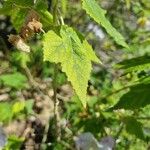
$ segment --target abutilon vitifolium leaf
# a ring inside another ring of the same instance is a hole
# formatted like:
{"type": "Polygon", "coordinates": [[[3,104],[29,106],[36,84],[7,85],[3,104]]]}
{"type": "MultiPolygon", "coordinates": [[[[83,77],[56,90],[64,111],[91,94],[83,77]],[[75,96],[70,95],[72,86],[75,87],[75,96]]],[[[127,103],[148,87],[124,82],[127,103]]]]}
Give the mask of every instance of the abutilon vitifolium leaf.
{"type": "Polygon", "coordinates": [[[100,62],[93,51],[91,46],[90,46],[86,40],[81,41],[77,34],[71,27],[63,26],[62,26],[60,30],[60,35],[57,35],[54,31],[50,31],[44,34],[43,46],[44,52],[44,60],[56,63],[61,63],[63,73],[64,72],[65,72],[75,91],[82,103],[84,107],[86,106],[86,102],[87,100],[86,95],[88,83],[88,81],[90,77],[90,73],[92,68],[91,63],[91,61],[100,62]]]}
{"type": "Polygon", "coordinates": [[[95,0],[82,0],[82,6],[84,10],[85,10],[87,14],[91,16],[91,18],[92,18],[99,24],[103,27],[104,27],[108,34],[112,37],[113,37],[116,42],[117,43],[122,46],[128,49],[129,49],[128,45],[127,45],[123,36],[113,27],[109,21],[105,16],[106,11],[99,6],[96,2],[95,0]]]}

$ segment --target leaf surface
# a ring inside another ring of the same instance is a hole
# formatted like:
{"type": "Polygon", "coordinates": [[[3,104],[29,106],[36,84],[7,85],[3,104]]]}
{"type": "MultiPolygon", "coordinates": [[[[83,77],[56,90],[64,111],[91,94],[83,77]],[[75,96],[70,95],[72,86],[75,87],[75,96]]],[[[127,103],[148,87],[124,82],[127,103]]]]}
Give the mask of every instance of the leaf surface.
{"type": "Polygon", "coordinates": [[[116,68],[121,69],[122,69],[126,72],[125,73],[136,71],[140,71],[142,70],[149,69],[150,67],[150,56],[144,55],[146,56],[142,56],[126,60],[125,60],[121,62],[116,65],[116,68]]]}
{"type": "Polygon", "coordinates": [[[149,104],[150,104],[150,84],[139,84],[135,86],[133,86],[131,87],[129,92],[128,92],[121,97],[119,101],[114,107],[114,109],[122,109],[120,108],[129,109],[137,109],[143,107],[144,107],[149,104]]]}
{"type": "Polygon", "coordinates": [[[90,73],[92,68],[91,63],[91,61],[99,62],[98,58],[96,56],[93,51],[91,46],[90,46],[86,40],[82,42],[75,31],[72,28],[64,26],[60,29],[60,36],[55,33],[54,31],[50,31],[44,35],[43,47],[44,49],[44,60],[57,63],[61,63],[62,69],[62,71],[66,73],[67,76],[69,81],[71,81],[72,85],[75,90],[76,93],[80,99],[84,107],[85,106],[86,106],[87,99],[86,94],[87,87],[88,85],[88,81],[90,77],[90,73]]]}
{"type": "Polygon", "coordinates": [[[18,72],[11,74],[5,74],[0,76],[0,80],[2,81],[4,85],[17,89],[20,89],[25,87],[25,82],[26,84],[27,79],[24,75],[18,72]]]}
{"type": "Polygon", "coordinates": [[[142,124],[132,117],[126,117],[125,119],[126,129],[128,133],[134,135],[140,139],[143,139],[144,141],[144,134],[142,128],[142,124]]]}
{"type": "Polygon", "coordinates": [[[99,6],[96,2],[95,0],[82,0],[82,6],[83,8],[86,12],[88,14],[99,24],[103,27],[104,27],[108,34],[112,37],[113,37],[116,42],[117,43],[122,46],[128,49],[129,49],[128,45],[127,45],[123,36],[114,28],[106,17],[105,18],[106,11],[99,6]]]}

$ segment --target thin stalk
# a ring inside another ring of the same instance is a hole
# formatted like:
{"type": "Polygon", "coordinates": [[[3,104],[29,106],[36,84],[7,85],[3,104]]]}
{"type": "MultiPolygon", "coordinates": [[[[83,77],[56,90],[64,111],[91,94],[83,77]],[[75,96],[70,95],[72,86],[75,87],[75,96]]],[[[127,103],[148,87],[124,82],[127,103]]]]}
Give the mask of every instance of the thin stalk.
{"type": "MultiPolygon", "coordinates": [[[[57,97],[57,82],[58,68],[58,64],[55,64],[54,67],[53,83],[53,88],[54,94],[53,98],[54,100],[54,118],[55,132],[55,136],[57,141],[59,141],[61,138],[61,130],[59,124],[59,120],[60,120],[58,107],[59,103],[57,97]]],[[[56,26],[60,23],[57,22],[59,22],[58,15],[58,6],[59,0],[52,0],[53,18],[53,22],[54,26],[56,26]]]]}
{"type": "MultiPolygon", "coordinates": [[[[57,99],[57,90],[58,86],[57,83],[58,69],[59,71],[58,66],[58,64],[55,64],[54,66],[53,81],[53,85],[52,83],[53,88],[54,96],[53,94],[54,110],[54,130],[55,136],[57,141],[59,141],[61,137],[61,131],[58,121],[59,123],[59,117],[60,119],[59,114],[58,105],[59,103],[57,99]]],[[[58,11],[58,2],[60,1],[56,0],[52,0],[52,11],[51,9],[53,16],[53,22],[54,26],[57,26],[58,24],[57,9],[58,11]]],[[[46,142],[48,133],[50,126],[50,120],[51,120],[49,117],[49,121],[48,123],[45,127],[44,135],[42,140],[41,149],[43,149],[44,145],[46,142]]],[[[47,93],[48,95],[48,92],[47,93]]]]}
{"type": "Polygon", "coordinates": [[[61,130],[59,124],[60,117],[59,116],[59,112],[58,108],[59,102],[57,98],[57,80],[58,70],[58,66],[56,63],[54,66],[54,71],[53,84],[53,88],[54,94],[53,98],[54,102],[54,120],[55,130],[55,134],[57,141],[59,141],[61,137],[61,130]]]}

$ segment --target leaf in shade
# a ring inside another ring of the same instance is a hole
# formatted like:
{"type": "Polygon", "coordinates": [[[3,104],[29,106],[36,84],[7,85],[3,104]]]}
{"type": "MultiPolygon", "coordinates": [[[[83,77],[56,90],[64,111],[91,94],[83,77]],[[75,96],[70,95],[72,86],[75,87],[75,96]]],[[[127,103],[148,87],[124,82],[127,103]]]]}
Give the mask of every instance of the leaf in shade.
{"type": "Polygon", "coordinates": [[[122,69],[126,72],[125,73],[136,71],[139,71],[144,70],[150,68],[150,56],[146,55],[144,56],[142,56],[126,60],[125,60],[121,62],[116,65],[116,68],[121,69],[122,69]]]}
{"type": "Polygon", "coordinates": [[[149,104],[150,104],[150,84],[137,84],[139,85],[132,86],[129,91],[130,92],[128,92],[121,97],[119,101],[113,108],[114,109],[122,109],[120,108],[129,109],[137,109],[143,107],[144,107],[149,104]]]}
{"type": "Polygon", "coordinates": [[[26,76],[25,76],[22,74],[18,72],[14,72],[16,73],[6,74],[4,74],[0,76],[0,79],[6,87],[7,86],[17,89],[20,89],[25,87],[25,84],[27,80],[26,76]]]}
{"type": "Polygon", "coordinates": [[[12,119],[13,115],[12,110],[12,104],[4,102],[1,102],[0,105],[0,122],[8,122],[12,119]]]}
{"type": "Polygon", "coordinates": [[[126,126],[126,131],[131,134],[136,136],[138,138],[144,140],[145,139],[144,134],[142,127],[142,124],[132,117],[127,117],[123,119],[125,120],[124,121],[126,126]]]}

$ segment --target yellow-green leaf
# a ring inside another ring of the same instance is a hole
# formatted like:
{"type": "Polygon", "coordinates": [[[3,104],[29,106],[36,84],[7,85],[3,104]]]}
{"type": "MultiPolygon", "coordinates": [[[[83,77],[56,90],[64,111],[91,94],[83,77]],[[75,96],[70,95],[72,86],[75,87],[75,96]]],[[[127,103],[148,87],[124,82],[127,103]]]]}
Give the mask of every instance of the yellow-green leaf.
{"type": "Polygon", "coordinates": [[[66,73],[67,76],[69,81],[71,81],[72,85],[75,90],[75,91],[82,103],[85,108],[87,100],[86,93],[87,88],[88,84],[88,81],[90,77],[90,73],[92,68],[91,63],[91,61],[99,62],[98,58],[96,56],[92,50],[92,48],[88,43],[88,42],[84,40],[83,43],[80,39],[77,34],[73,29],[69,27],[63,26],[60,31],[60,36],[55,33],[54,31],[50,31],[44,35],[43,45],[44,53],[44,60],[57,63],[61,63],[62,69],[62,71],[66,73]]]}
{"type": "Polygon", "coordinates": [[[25,106],[25,102],[24,101],[20,102],[22,101],[18,102],[17,102],[13,105],[12,110],[12,112],[15,114],[21,112],[23,109],[24,111],[25,106]]]}

